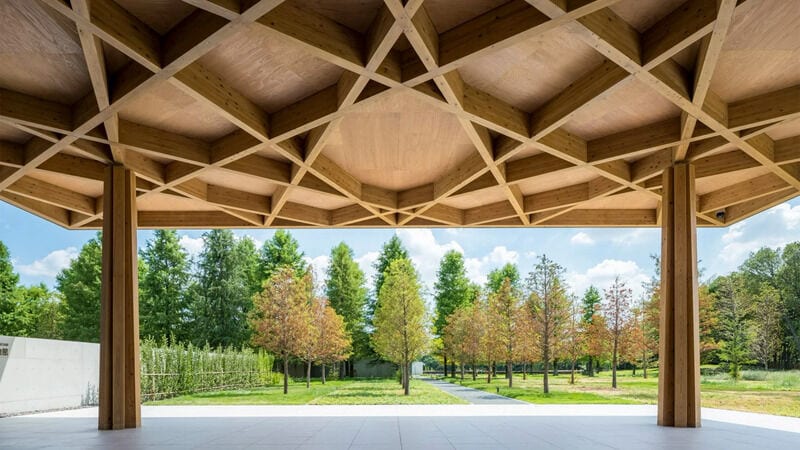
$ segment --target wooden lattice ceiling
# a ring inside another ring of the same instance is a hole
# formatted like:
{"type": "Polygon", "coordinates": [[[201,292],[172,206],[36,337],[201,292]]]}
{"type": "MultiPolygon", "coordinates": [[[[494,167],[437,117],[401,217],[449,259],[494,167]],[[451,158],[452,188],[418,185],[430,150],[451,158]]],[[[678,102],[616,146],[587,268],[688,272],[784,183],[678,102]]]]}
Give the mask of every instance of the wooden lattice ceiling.
{"type": "Polygon", "coordinates": [[[103,168],[118,162],[136,171],[140,227],[655,226],[659,223],[661,171],[677,159],[696,163],[699,225],[726,226],[798,195],[800,179],[800,2],[780,0],[405,0],[185,0],[16,0],[0,2],[0,199],[68,228],[101,227],[103,168]]]}

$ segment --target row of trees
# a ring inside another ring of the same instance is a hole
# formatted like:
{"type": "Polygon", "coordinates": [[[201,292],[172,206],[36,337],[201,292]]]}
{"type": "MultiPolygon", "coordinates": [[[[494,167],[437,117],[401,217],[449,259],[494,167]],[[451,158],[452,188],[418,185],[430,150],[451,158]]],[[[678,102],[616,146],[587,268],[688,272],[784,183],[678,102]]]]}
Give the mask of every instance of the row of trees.
{"type": "MultiPolygon", "coordinates": [[[[581,299],[569,295],[562,267],[545,256],[541,257],[523,282],[516,266],[509,264],[490,273],[485,287],[468,283],[461,253],[451,252],[442,257],[435,287],[436,313],[434,332],[439,340],[439,354],[444,362],[447,377],[447,360],[451,361],[451,374],[455,376],[455,360],[460,364],[462,378],[466,366],[471,367],[473,380],[477,375],[477,366],[485,365],[489,383],[497,363],[504,364],[509,385],[513,386],[513,367],[521,365],[524,377],[528,368],[537,362],[543,373],[544,392],[548,392],[549,372],[559,361],[570,370],[572,383],[578,363],[582,363],[586,374],[592,377],[601,363],[608,363],[612,372],[612,388],[617,386],[617,368],[624,364],[635,369],[640,366],[646,379],[648,369],[658,357],[660,278],[658,257],[653,257],[656,269],[654,275],[643,287],[644,295],[635,303],[631,290],[623,279],[616,278],[602,296],[598,288],[590,287],[581,299]]],[[[800,243],[794,243],[782,250],[762,249],[750,256],[736,272],[701,284],[699,294],[701,355],[703,362],[726,364],[733,379],[738,378],[743,365],[760,363],[765,369],[797,367],[800,342],[797,337],[800,315],[800,243]]]]}

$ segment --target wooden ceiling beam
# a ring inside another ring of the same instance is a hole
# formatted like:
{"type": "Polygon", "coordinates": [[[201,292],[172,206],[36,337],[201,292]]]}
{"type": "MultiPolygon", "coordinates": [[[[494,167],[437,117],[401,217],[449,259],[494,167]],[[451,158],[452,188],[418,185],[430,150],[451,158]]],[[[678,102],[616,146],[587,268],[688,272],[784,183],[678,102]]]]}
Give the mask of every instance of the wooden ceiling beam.
{"type": "MultiPolygon", "coordinates": [[[[727,106],[714,94],[710,92],[711,79],[721,53],[724,41],[732,25],[737,0],[724,0],[719,2],[713,1],[704,1],[696,8],[690,8],[688,3],[677,12],[667,17],[665,26],[658,29],[660,34],[665,28],[669,32],[669,26],[677,22],[684,24],[688,22],[684,17],[688,9],[692,21],[697,20],[704,22],[710,13],[709,8],[716,8],[716,20],[713,26],[713,31],[702,39],[697,57],[696,66],[694,72],[694,90],[692,96],[692,101],[695,106],[702,107],[706,105],[711,105],[706,109],[713,109],[715,105],[724,109],[716,115],[724,117],[727,123],[727,106]]],[[[696,118],[683,111],[682,116],[681,139],[687,139],[693,135],[697,122],[696,118]]],[[[684,141],[676,148],[675,160],[684,160],[688,149],[688,142],[684,141]]]]}
{"type": "Polygon", "coordinates": [[[712,213],[723,209],[729,206],[762,197],[787,188],[788,187],[784,180],[774,174],[771,173],[741,182],[700,196],[697,203],[698,211],[704,213],[712,213]]]}
{"type": "Polygon", "coordinates": [[[271,198],[268,196],[261,195],[239,190],[216,185],[209,184],[206,189],[206,201],[225,207],[265,215],[270,213],[271,198]]]}
{"type": "Polygon", "coordinates": [[[0,198],[12,205],[66,228],[70,227],[70,212],[64,208],[40,201],[29,197],[18,195],[9,191],[4,191],[0,193],[0,198]]]}
{"type": "Polygon", "coordinates": [[[460,209],[439,203],[426,210],[424,214],[419,217],[425,218],[439,222],[449,226],[459,227],[465,225],[465,212],[460,209]]]}
{"type": "Polygon", "coordinates": [[[26,176],[21,178],[9,186],[6,191],[58,207],[91,215],[95,214],[97,209],[96,200],[92,197],[77,193],[56,185],[26,176]]]}
{"type": "Polygon", "coordinates": [[[600,163],[622,158],[635,157],[658,150],[674,146],[681,141],[681,124],[677,117],[665,120],[588,141],[587,145],[588,161],[592,163],[600,163]]]}
{"type": "Polygon", "coordinates": [[[179,161],[205,166],[211,164],[211,149],[209,144],[201,140],[187,137],[173,133],[124,120],[119,120],[119,143],[126,148],[154,156],[179,161]]]}
{"type": "MultiPolygon", "coordinates": [[[[254,226],[242,220],[220,211],[183,211],[179,212],[167,211],[138,211],[138,227],[142,229],[197,229],[220,228],[252,228],[254,226]]],[[[88,226],[97,226],[93,224],[88,226]]]]}
{"type": "Polygon", "coordinates": [[[761,197],[730,206],[725,211],[725,224],[728,225],[732,224],[789,200],[797,196],[798,192],[795,188],[789,187],[777,192],[761,197]]]}
{"type": "Polygon", "coordinates": [[[37,98],[29,95],[0,88],[0,117],[12,122],[42,128],[64,134],[72,131],[72,112],[69,106],[54,102],[37,98]]]}
{"type": "Polygon", "coordinates": [[[546,227],[634,227],[657,226],[657,211],[653,209],[576,209],[557,216],[539,225],[546,227]]]}
{"type": "Polygon", "coordinates": [[[800,85],[797,85],[734,102],[728,105],[728,125],[730,129],[749,128],[767,124],[786,119],[791,119],[800,116],[800,85]]]}
{"type": "Polygon", "coordinates": [[[181,0],[185,3],[190,4],[196,7],[229,20],[235,20],[241,11],[240,0],[181,0]]]}

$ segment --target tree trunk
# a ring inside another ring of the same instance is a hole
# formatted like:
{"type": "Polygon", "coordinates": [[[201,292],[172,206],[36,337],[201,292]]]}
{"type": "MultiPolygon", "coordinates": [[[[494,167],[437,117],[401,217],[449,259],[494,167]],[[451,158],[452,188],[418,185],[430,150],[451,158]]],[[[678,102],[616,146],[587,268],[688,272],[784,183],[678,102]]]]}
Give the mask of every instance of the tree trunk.
{"type": "Polygon", "coordinates": [[[632,376],[635,376],[636,374],[636,368],[635,364],[632,364],[633,367],[632,372],[632,376]]]}
{"type": "Polygon", "coordinates": [[[444,361],[444,378],[447,378],[448,374],[447,356],[446,355],[443,357],[444,361]]]}
{"type": "Polygon", "coordinates": [[[465,366],[463,362],[461,362],[460,365],[461,378],[462,382],[464,380],[465,370],[465,366]]]}
{"type": "Polygon", "coordinates": [[[525,362],[523,362],[522,373],[523,376],[523,380],[526,380],[527,378],[527,363],[525,362]]]}
{"type": "Polygon", "coordinates": [[[477,368],[474,360],[471,364],[472,374],[472,380],[475,381],[476,381],[477,375],[477,368]]]}
{"type": "Polygon", "coordinates": [[[615,389],[617,388],[617,357],[618,343],[618,339],[615,337],[613,345],[612,371],[612,388],[615,389]]]}
{"type": "Polygon", "coordinates": [[[287,356],[283,358],[283,366],[284,378],[283,389],[283,393],[286,394],[288,393],[288,356],[287,356]]]}
{"type": "Polygon", "coordinates": [[[324,363],[322,366],[322,374],[321,379],[323,386],[326,382],[326,366],[324,363]]]}
{"type": "Polygon", "coordinates": [[[557,376],[558,375],[557,368],[557,359],[554,359],[553,362],[553,376],[557,376]]]}
{"type": "Polygon", "coordinates": [[[513,368],[512,361],[507,361],[506,364],[506,376],[508,379],[508,384],[509,388],[513,387],[513,368]]]}
{"type": "Polygon", "coordinates": [[[404,395],[406,396],[410,395],[410,363],[405,363],[405,371],[406,377],[405,375],[404,395]]]}
{"type": "Polygon", "coordinates": [[[591,356],[590,355],[588,360],[587,367],[587,376],[592,377],[594,376],[594,370],[593,361],[593,357],[591,356]]]}
{"type": "Polygon", "coordinates": [[[495,378],[497,377],[496,366],[496,362],[492,362],[491,368],[492,372],[492,376],[495,378]]]}
{"type": "Polygon", "coordinates": [[[548,394],[549,392],[549,378],[548,378],[550,365],[549,359],[545,359],[544,361],[543,382],[543,393],[548,394]]]}
{"type": "Polygon", "coordinates": [[[487,366],[487,383],[490,384],[491,384],[492,376],[491,363],[488,363],[487,366]]]}
{"type": "Polygon", "coordinates": [[[576,360],[574,359],[572,359],[571,363],[570,380],[569,384],[575,384],[575,374],[576,360]]]}
{"type": "Polygon", "coordinates": [[[456,376],[456,366],[454,361],[451,361],[451,375],[454,379],[456,376]]]}
{"type": "Polygon", "coordinates": [[[306,385],[307,389],[310,388],[311,368],[312,364],[311,361],[308,361],[307,364],[307,370],[306,385]]]}
{"type": "Polygon", "coordinates": [[[647,371],[647,366],[646,363],[643,367],[643,378],[646,379],[648,378],[647,371]]]}

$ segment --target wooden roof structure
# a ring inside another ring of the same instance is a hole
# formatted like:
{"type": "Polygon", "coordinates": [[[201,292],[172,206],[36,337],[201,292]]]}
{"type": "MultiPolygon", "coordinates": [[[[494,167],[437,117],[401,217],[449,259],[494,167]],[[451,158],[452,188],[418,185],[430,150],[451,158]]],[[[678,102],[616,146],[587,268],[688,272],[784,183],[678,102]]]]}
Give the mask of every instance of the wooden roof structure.
{"type": "Polygon", "coordinates": [[[779,0],[139,0],[7,0],[0,3],[0,199],[69,229],[102,227],[104,168],[119,163],[136,172],[138,220],[141,228],[491,226],[659,226],[663,170],[675,161],[692,160],[696,169],[697,219],[700,226],[727,226],[798,195],[800,177],[800,2],[779,0]]]}

